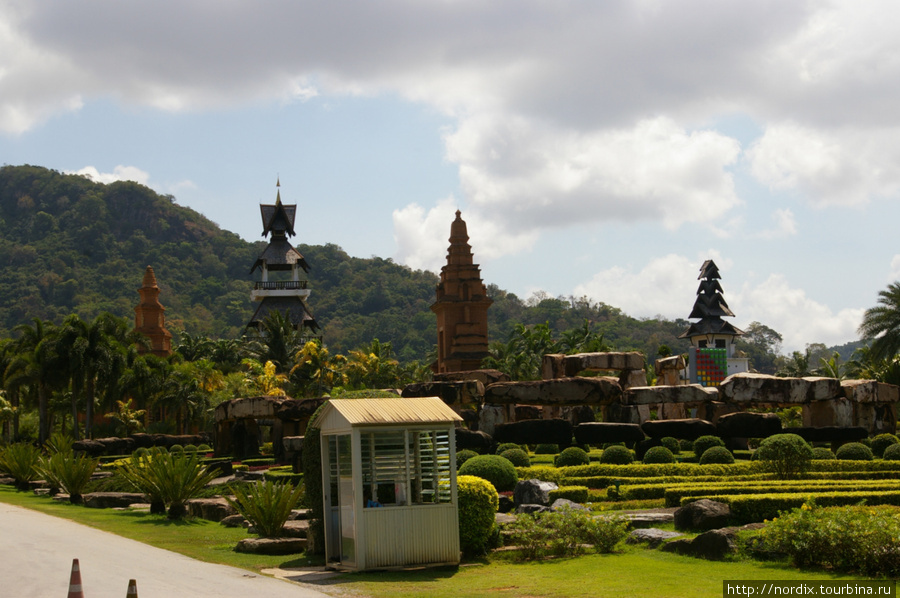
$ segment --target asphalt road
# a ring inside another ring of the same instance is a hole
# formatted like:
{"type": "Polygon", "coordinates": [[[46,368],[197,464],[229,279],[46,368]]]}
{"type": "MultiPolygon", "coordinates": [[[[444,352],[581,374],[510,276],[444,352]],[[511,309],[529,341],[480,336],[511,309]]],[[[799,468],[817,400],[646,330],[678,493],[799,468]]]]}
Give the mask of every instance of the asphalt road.
{"type": "Polygon", "coordinates": [[[73,558],[79,559],[84,594],[85,598],[122,598],[126,596],[129,579],[136,579],[139,598],[247,598],[257,596],[269,598],[329,598],[325,594],[301,585],[255,574],[249,571],[221,565],[206,563],[75,523],[0,502],[0,596],[20,598],[61,598],[67,595],[73,558]]]}

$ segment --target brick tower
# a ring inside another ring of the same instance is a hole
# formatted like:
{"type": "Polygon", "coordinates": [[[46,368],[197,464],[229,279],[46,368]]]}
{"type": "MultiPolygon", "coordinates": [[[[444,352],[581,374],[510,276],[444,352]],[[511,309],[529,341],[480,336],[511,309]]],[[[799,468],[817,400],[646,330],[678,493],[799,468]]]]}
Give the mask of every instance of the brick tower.
{"type": "Polygon", "coordinates": [[[483,358],[488,357],[488,330],[487,311],[492,302],[487,296],[486,288],[481,278],[479,266],[474,261],[465,222],[461,217],[461,212],[457,210],[455,219],[451,225],[451,233],[446,265],[442,267],[439,283],[436,288],[436,302],[430,307],[437,317],[438,341],[438,357],[432,368],[435,373],[440,373],[480,369],[483,358]]]}
{"type": "Polygon", "coordinates": [[[148,265],[143,276],[142,286],[138,291],[141,301],[135,308],[135,330],[148,338],[150,342],[150,348],[139,347],[139,353],[151,353],[157,356],[166,357],[172,354],[171,341],[172,335],[165,327],[165,309],[159,301],[158,297],[160,292],[153,268],[148,265]]]}

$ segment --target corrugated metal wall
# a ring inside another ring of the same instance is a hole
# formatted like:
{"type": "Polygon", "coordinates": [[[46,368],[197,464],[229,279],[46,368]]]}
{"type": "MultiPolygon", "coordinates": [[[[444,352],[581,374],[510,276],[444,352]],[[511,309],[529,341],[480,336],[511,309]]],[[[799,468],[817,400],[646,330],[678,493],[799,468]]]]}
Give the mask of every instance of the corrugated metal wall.
{"type": "Polygon", "coordinates": [[[457,563],[459,559],[459,533],[455,504],[392,508],[372,508],[364,510],[366,568],[433,563],[457,563]]]}

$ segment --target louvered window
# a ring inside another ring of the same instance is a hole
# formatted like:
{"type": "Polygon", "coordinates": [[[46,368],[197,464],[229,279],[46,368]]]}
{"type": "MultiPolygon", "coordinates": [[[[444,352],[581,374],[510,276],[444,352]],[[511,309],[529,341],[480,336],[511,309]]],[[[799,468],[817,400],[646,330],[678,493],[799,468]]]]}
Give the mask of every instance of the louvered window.
{"type": "Polygon", "coordinates": [[[450,445],[449,432],[445,430],[399,430],[361,433],[361,454],[363,481],[363,498],[365,507],[396,506],[443,503],[451,502],[450,474],[450,445]]]}

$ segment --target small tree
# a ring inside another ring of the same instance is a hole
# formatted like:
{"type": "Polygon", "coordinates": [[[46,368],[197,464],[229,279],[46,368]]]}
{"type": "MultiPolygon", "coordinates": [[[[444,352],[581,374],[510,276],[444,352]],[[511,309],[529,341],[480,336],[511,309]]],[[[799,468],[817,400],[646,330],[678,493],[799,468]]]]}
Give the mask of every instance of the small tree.
{"type": "Polygon", "coordinates": [[[758,458],[765,468],[774,473],[780,479],[790,479],[806,471],[809,466],[813,456],[813,451],[809,444],[801,437],[795,434],[778,434],[769,437],[762,441],[757,451],[758,458]]]}
{"type": "Polygon", "coordinates": [[[233,490],[235,495],[234,500],[226,496],[226,501],[233,507],[245,518],[251,522],[260,536],[274,538],[282,535],[285,522],[289,519],[291,512],[299,503],[303,495],[303,486],[294,487],[290,484],[285,484],[266,481],[253,484],[246,488],[236,486],[233,490]]]}

